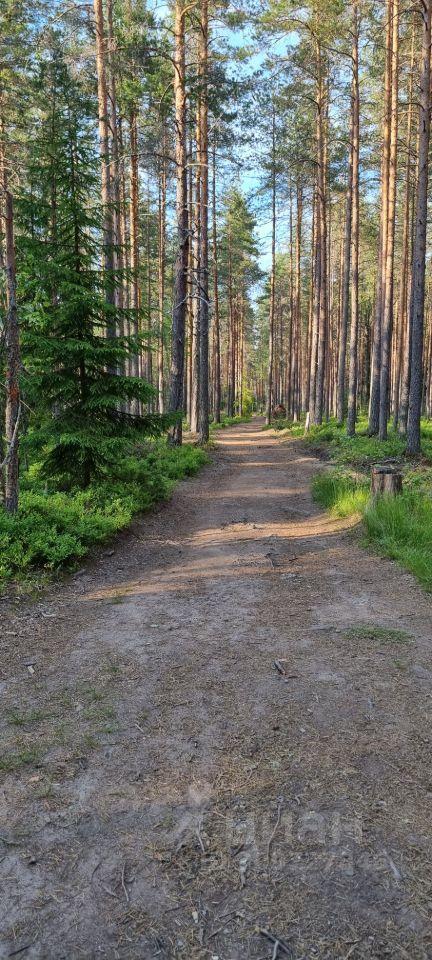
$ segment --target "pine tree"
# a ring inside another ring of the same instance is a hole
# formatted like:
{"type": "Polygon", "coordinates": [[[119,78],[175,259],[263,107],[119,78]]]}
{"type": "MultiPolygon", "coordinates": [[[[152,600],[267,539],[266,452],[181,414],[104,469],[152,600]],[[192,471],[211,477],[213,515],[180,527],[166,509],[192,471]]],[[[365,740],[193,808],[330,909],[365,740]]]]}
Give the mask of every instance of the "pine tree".
{"type": "Polygon", "coordinates": [[[32,441],[41,451],[44,472],[60,478],[64,484],[88,485],[93,476],[104,472],[122,452],[134,429],[158,433],[163,422],[153,417],[133,417],[122,412],[125,401],[147,401],[152,391],[143,380],[119,374],[129,356],[140,349],[139,338],[107,335],[121,322],[112,297],[106,295],[107,282],[114,286],[116,279],[101,271],[102,241],[100,228],[101,213],[98,195],[97,159],[92,128],[92,105],[71,75],[58,49],[54,48],[49,61],[42,64],[35,86],[41,108],[41,116],[32,143],[28,169],[29,184],[19,201],[19,218],[22,232],[19,243],[19,297],[22,301],[25,394],[37,415],[37,428],[32,433],[32,441]]]}

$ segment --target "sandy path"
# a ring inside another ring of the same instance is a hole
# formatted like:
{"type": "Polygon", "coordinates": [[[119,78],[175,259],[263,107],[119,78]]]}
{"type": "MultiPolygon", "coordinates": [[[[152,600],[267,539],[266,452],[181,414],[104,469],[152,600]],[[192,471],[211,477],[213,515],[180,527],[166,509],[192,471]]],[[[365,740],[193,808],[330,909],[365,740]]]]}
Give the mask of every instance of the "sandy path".
{"type": "Polygon", "coordinates": [[[180,485],[171,503],[143,519],[96,563],[36,603],[3,604],[2,739],[2,762],[0,867],[1,891],[0,957],[49,958],[214,958],[236,960],[281,957],[336,960],[367,958],[432,958],[430,825],[432,786],[430,743],[432,681],[430,599],[395,565],[370,556],[357,545],[355,531],[326,517],[310,500],[310,478],[320,466],[295,443],[261,431],[258,422],[221,433],[213,463],[197,478],[180,485]],[[349,639],[344,631],[364,623],[407,630],[413,642],[349,639]],[[281,661],[285,676],[275,670],[274,659],[281,661]],[[277,950],[271,936],[284,940],[277,950]]]}

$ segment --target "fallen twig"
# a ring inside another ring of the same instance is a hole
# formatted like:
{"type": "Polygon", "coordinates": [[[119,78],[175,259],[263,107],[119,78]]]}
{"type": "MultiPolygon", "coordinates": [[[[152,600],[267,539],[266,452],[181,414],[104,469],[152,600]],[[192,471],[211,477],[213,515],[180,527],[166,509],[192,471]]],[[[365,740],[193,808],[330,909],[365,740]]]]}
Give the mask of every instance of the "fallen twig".
{"type": "Polygon", "coordinates": [[[206,854],[206,850],[202,839],[201,833],[200,831],[201,823],[199,823],[196,829],[196,835],[198,839],[201,849],[204,854],[206,854]]]}
{"type": "Polygon", "coordinates": [[[275,948],[277,947],[276,955],[274,951],[273,954],[274,959],[277,955],[277,951],[280,950],[288,956],[292,956],[291,950],[287,943],[280,937],[263,928],[259,928],[259,933],[273,944],[275,948]]]}
{"type": "Polygon", "coordinates": [[[122,867],[121,883],[126,899],[127,903],[129,903],[130,899],[128,891],[126,886],[125,875],[126,863],[122,867]]]}
{"type": "MultiPolygon", "coordinates": [[[[118,895],[112,890],[108,887],[99,879],[99,884],[102,890],[107,894],[112,897],[116,899],[120,899],[118,895]]],[[[101,865],[101,862],[99,862],[94,869],[91,878],[91,882],[93,882],[94,877],[101,865]]]]}
{"type": "Polygon", "coordinates": [[[267,851],[267,859],[268,865],[270,862],[271,850],[271,846],[276,834],[280,824],[281,818],[281,811],[283,802],[283,798],[281,796],[278,801],[277,814],[277,820],[271,835],[268,842],[267,851]]]}
{"type": "Polygon", "coordinates": [[[226,915],[227,918],[224,923],[220,926],[208,936],[209,940],[213,938],[223,931],[227,925],[229,923],[236,919],[239,915],[237,911],[232,911],[226,915]]]}
{"type": "Polygon", "coordinates": [[[30,948],[33,944],[33,942],[32,942],[14,950],[8,954],[9,957],[18,956],[16,955],[20,954],[30,948]]]}

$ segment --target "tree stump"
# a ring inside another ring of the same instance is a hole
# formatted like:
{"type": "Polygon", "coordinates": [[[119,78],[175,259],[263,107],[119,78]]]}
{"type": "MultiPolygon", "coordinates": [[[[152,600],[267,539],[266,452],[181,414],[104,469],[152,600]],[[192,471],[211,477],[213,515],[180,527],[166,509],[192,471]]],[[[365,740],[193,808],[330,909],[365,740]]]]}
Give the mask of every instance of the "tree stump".
{"type": "Polygon", "coordinates": [[[377,466],[372,468],[371,475],[371,492],[373,497],[384,495],[394,496],[402,493],[402,474],[400,470],[392,466],[377,466]]]}

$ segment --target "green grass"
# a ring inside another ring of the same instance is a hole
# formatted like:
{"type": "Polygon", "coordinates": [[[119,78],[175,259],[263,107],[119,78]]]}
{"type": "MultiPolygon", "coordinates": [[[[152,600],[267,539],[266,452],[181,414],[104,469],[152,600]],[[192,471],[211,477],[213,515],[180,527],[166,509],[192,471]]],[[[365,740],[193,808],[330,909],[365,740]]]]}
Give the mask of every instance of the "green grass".
{"type": "MultiPolygon", "coordinates": [[[[318,452],[328,454],[333,461],[340,464],[350,464],[356,467],[364,468],[377,461],[392,459],[399,460],[403,458],[406,441],[391,429],[387,441],[379,441],[377,437],[369,437],[367,433],[367,422],[365,418],[361,418],[357,425],[355,437],[347,437],[345,425],[341,426],[333,419],[320,426],[311,426],[309,433],[305,435],[305,444],[318,452]]],[[[432,458],[432,443],[429,451],[432,458]]]]}
{"type": "Polygon", "coordinates": [[[295,437],[304,437],[304,421],[295,422],[287,418],[276,418],[278,419],[273,419],[270,425],[265,424],[262,429],[265,430],[273,430],[282,431],[289,430],[290,434],[295,437]]]}
{"type": "MultiPolygon", "coordinates": [[[[305,445],[313,451],[329,457],[337,464],[349,464],[361,468],[365,468],[376,462],[389,459],[403,462],[406,444],[405,440],[390,427],[387,441],[381,441],[376,437],[369,437],[367,431],[367,418],[361,415],[356,426],[356,435],[351,438],[346,436],[346,425],[340,426],[335,419],[331,418],[320,426],[311,426],[309,432],[305,434],[304,422],[294,423],[289,420],[277,420],[272,423],[271,428],[279,430],[289,430],[290,436],[302,438],[305,445]]],[[[423,459],[432,464],[432,422],[423,420],[421,430],[423,459]]]]}
{"type": "Polygon", "coordinates": [[[33,465],[23,481],[18,514],[11,516],[0,510],[0,583],[12,579],[26,579],[37,571],[53,572],[70,567],[82,560],[94,546],[105,542],[116,533],[129,525],[134,515],[149,508],[158,501],[169,498],[177,482],[187,476],[194,475],[209,458],[204,451],[195,446],[169,447],[164,441],[148,442],[138,446],[114,468],[111,476],[94,483],[85,490],[73,490],[66,492],[46,488],[39,476],[37,464],[33,465]]]}
{"type": "Polygon", "coordinates": [[[369,497],[369,485],[363,477],[358,479],[340,469],[335,469],[320,473],[315,476],[312,483],[313,498],[321,505],[332,512],[335,517],[347,517],[364,511],[369,497]]]}
{"type": "Polygon", "coordinates": [[[380,553],[396,561],[417,577],[426,589],[432,590],[432,469],[429,465],[432,460],[432,425],[429,421],[422,424],[423,459],[414,464],[404,458],[404,441],[392,431],[385,443],[360,432],[353,438],[347,438],[343,429],[333,421],[321,427],[313,428],[304,441],[307,446],[329,456],[336,466],[317,475],[312,486],[314,499],[338,518],[359,514],[363,522],[365,543],[380,553]],[[372,500],[370,496],[370,468],[372,464],[382,462],[388,459],[395,460],[402,470],[404,477],[404,489],[401,495],[394,497],[382,496],[372,500]]]}
{"type": "Polygon", "coordinates": [[[417,577],[428,590],[432,590],[432,502],[430,493],[408,487],[399,497],[381,497],[368,503],[363,516],[367,541],[371,544],[377,546],[385,555],[398,562],[417,577]]]}
{"type": "Polygon", "coordinates": [[[222,414],[221,419],[219,423],[213,422],[210,425],[210,431],[212,432],[224,429],[231,426],[235,426],[244,423],[250,422],[252,416],[248,415],[242,416],[237,415],[232,417],[222,414]]]}
{"type": "Polygon", "coordinates": [[[337,517],[347,517],[358,513],[362,519],[364,528],[364,542],[382,554],[398,562],[406,569],[415,575],[428,590],[432,590],[432,489],[429,470],[417,476],[412,472],[406,474],[404,481],[405,487],[401,495],[394,497],[382,496],[371,500],[369,478],[358,478],[338,467],[319,474],[313,480],[312,488],[314,499],[337,517]]]}
{"type": "Polygon", "coordinates": [[[345,637],[349,640],[362,642],[389,643],[409,644],[413,642],[413,638],[407,633],[401,630],[377,625],[361,624],[345,630],[345,637]]]}
{"type": "Polygon", "coordinates": [[[21,712],[17,710],[11,711],[6,715],[11,725],[18,727],[24,727],[36,724],[40,724],[51,717],[51,713],[44,710],[35,709],[21,712]]]}
{"type": "Polygon", "coordinates": [[[23,749],[18,751],[8,753],[4,755],[0,755],[0,771],[9,772],[14,772],[20,769],[21,767],[37,763],[40,758],[40,752],[34,749],[23,749]]]}

